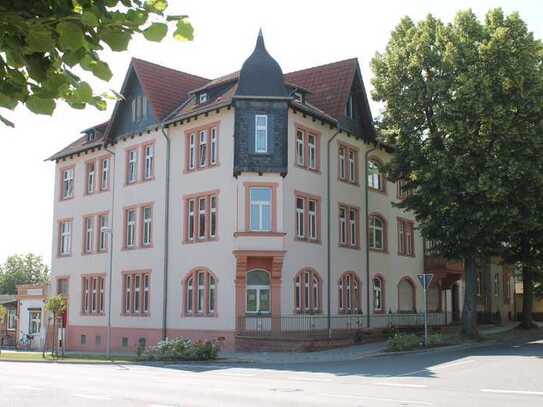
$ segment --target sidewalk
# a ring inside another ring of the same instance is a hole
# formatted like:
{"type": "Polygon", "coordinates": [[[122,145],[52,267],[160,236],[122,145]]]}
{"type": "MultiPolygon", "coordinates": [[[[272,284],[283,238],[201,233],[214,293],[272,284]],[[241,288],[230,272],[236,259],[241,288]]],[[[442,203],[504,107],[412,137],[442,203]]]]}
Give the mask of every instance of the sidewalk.
{"type": "Polygon", "coordinates": [[[220,352],[219,358],[231,361],[236,361],[254,363],[276,363],[278,364],[291,363],[331,362],[353,360],[371,356],[384,352],[385,342],[375,342],[347,347],[315,352],[220,352]]]}

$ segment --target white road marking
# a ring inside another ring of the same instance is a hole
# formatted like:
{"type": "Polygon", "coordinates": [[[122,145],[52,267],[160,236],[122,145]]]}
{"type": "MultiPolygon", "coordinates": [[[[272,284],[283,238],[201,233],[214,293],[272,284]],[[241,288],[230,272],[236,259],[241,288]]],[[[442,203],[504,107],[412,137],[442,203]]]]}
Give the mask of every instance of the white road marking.
{"type": "Polygon", "coordinates": [[[426,405],[430,406],[433,404],[430,402],[422,401],[406,400],[396,399],[382,398],[372,397],[361,394],[351,395],[337,394],[321,393],[320,395],[322,396],[336,398],[344,398],[360,400],[365,400],[378,401],[396,403],[407,404],[411,404],[426,405]]]}
{"type": "Polygon", "coordinates": [[[543,392],[535,391],[511,390],[491,389],[482,389],[479,391],[489,393],[508,394],[529,395],[543,396],[543,392]]]}
{"type": "Polygon", "coordinates": [[[256,375],[257,374],[249,373],[244,373],[226,372],[207,372],[210,373],[212,375],[216,375],[232,377],[255,377],[256,375]]]}
{"type": "Polygon", "coordinates": [[[177,407],[173,405],[157,404],[150,404],[149,407],[177,407]]]}
{"type": "Polygon", "coordinates": [[[18,385],[14,386],[14,387],[21,390],[25,390],[38,391],[42,390],[42,388],[32,386],[24,385],[18,385]]]}
{"type": "Polygon", "coordinates": [[[300,381],[319,382],[330,382],[333,380],[331,379],[319,378],[303,377],[293,376],[289,376],[288,375],[287,380],[300,381]]]}
{"type": "Polygon", "coordinates": [[[430,370],[440,370],[452,367],[454,367],[466,364],[471,363],[474,361],[472,360],[465,360],[463,361],[453,362],[451,363],[440,365],[430,368],[430,370]]]}
{"type": "Polygon", "coordinates": [[[417,388],[425,388],[429,386],[422,384],[416,384],[400,383],[380,382],[379,382],[375,384],[377,385],[381,385],[385,386],[398,387],[417,388]]]}
{"type": "Polygon", "coordinates": [[[108,396],[92,395],[86,394],[82,394],[76,393],[78,394],[71,394],[75,397],[88,399],[97,400],[112,400],[112,397],[108,396]]]}

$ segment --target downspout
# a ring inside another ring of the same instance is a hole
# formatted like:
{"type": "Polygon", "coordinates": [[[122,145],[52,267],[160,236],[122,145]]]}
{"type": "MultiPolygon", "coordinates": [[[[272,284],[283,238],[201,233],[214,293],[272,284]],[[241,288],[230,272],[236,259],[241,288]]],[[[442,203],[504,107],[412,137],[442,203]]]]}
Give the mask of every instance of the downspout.
{"type": "Polygon", "coordinates": [[[371,328],[370,327],[370,261],[369,256],[370,252],[369,247],[369,210],[368,205],[369,197],[368,190],[369,186],[368,181],[368,160],[369,154],[376,150],[378,148],[374,147],[365,152],[365,162],[364,185],[365,211],[366,245],[365,243],[366,265],[366,305],[367,313],[366,317],[367,323],[367,329],[371,328]]]}
{"type": "Polygon", "coordinates": [[[109,245],[109,255],[108,286],[108,305],[107,328],[107,358],[111,359],[111,320],[112,298],[112,284],[113,264],[114,240],[113,227],[114,223],[115,195],[116,156],[115,152],[106,147],[105,150],[111,154],[112,158],[112,169],[110,170],[112,174],[112,180],[110,186],[112,192],[111,201],[111,214],[109,224],[110,222],[109,245]]]}
{"type": "Polygon", "coordinates": [[[332,142],[338,135],[341,131],[341,126],[338,122],[337,130],[327,142],[327,187],[326,191],[327,195],[327,262],[327,325],[329,338],[332,338],[331,317],[331,195],[330,191],[331,181],[330,148],[332,142]]]}

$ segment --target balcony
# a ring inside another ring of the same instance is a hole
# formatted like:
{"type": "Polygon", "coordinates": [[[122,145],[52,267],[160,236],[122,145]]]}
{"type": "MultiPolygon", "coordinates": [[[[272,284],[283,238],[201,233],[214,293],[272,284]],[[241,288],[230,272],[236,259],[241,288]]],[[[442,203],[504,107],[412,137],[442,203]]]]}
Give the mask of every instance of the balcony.
{"type": "Polygon", "coordinates": [[[457,273],[462,274],[464,271],[464,265],[462,260],[449,260],[443,257],[439,256],[433,256],[425,255],[424,260],[424,268],[425,272],[431,272],[433,273],[438,272],[457,273]]]}

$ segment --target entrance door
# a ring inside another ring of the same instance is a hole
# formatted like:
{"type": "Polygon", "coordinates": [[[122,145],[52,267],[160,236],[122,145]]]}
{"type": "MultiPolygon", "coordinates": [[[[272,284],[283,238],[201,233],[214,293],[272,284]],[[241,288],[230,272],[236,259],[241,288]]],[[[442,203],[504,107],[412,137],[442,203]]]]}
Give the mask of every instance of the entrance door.
{"type": "Polygon", "coordinates": [[[454,284],[452,287],[452,319],[455,323],[456,322],[460,320],[459,298],[459,289],[458,284],[454,284]]]}

